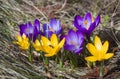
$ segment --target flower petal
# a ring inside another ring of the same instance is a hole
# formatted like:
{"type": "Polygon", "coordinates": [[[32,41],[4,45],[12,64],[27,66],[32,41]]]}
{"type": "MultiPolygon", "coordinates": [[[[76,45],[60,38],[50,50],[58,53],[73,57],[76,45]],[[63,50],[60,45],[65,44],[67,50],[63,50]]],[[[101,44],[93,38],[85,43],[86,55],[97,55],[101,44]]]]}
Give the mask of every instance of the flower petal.
{"type": "Polygon", "coordinates": [[[17,37],[18,42],[22,41],[22,38],[19,34],[17,37]]]}
{"type": "Polygon", "coordinates": [[[84,34],[80,31],[79,30],[75,33],[77,33],[78,41],[78,43],[82,46],[84,43],[84,34]]]}
{"type": "Polygon", "coordinates": [[[112,53],[108,53],[105,55],[105,59],[107,59],[111,58],[114,54],[112,53]]]}
{"type": "Polygon", "coordinates": [[[60,42],[58,46],[60,48],[62,48],[65,42],[65,38],[63,38],[60,42]]]}
{"type": "Polygon", "coordinates": [[[36,27],[39,33],[40,29],[40,21],[37,19],[35,19],[34,23],[34,27],[36,27]]]}
{"type": "Polygon", "coordinates": [[[20,32],[21,37],[23,33],[28,34],[26,32],[27,26],[25,24],[21,24],[19,25],[20,31],[20,32]]]}
{"type": "Polygon", "coordinates": [[[56,28],[57,26],[57,20],[53,18],[53,19],[50,20],[50,25],[49,26],[54,29],[58,29],[56,28]]]}
{"type": "Polygon", "coordinates": [[[88,33],[91,34],[94,29],[95,29],[96,25],[95,21],[94,23],[91,23],[90,27],[88,29],[88,33]]]}
{"type": "Polygon", "coordinates": [[[38,39],[37,38],[33,44],[34,47],[36,51],[38,51],[42,50],[42,47],[38,39]]]}
{"type": "Polygon", "coordinates": [[[52,45],[50,44],[52,43],[48,40],[49,39],[44,36],[41,36],[41,41],[44,46],[52,45]]]}
{"type": "Polygon", "coordinates": [[[74,26],[78,29],[80,29],[80,25],[82,24],[83,20],[83,19],[80,15],[76,15],[73,22],[74,26]]]}
{"type": "Polygon", "coordinates": [[[84,20],[86,20],[90,23],[92,23],[92,17],[91,13],[88,12],[88,14],[87,12],[84,18],[84,20]]]}
{"type": "Polygon", "coordinates": [[[104,55],[106,54],[108,50],[109,42],[107,41],[105,41],[103,45],[101,51],[103,56],[104,55]]]}
{"type": "Polygon", "coordinates": [[[95,19],[95,21],[94,21],[96,24],[97,27],[100,22],[100,15],[98,15],[95,19]]]}
{"type": "Polygon", "coordinates": [[[96,49],[100,51],[102,48],[102,43],[99,37],[97,36],[95,36],[94,44],[96,48],[96,49]]]}
{"type": "Polygon", "coordinates": [[[54,47],[58,45],[58,40],[56,34],[52,34],[51,39],[50,37],[51,43],[51,45],[54,47]]]}
{"type": "Polygon", "coordinates": [[[93,56],[88,56],[90,57],[86,57],[85,60],[92,62],[98,61],[97,60],[97,58],[93,56]]]}
{"type": "Polygon", "coordinates": [[[87,46],[87,48],[92,55],[94,56],[98,56],[97,50],[96,49],[94,45],[90,43],[88,43],[87,46]]]}
{"type": "Polygon", "coordinates": [[[74,53],[77,54],[82,53],[80,52],[84,49],[82,47],[80,48],[75,50],[74,53]]]}

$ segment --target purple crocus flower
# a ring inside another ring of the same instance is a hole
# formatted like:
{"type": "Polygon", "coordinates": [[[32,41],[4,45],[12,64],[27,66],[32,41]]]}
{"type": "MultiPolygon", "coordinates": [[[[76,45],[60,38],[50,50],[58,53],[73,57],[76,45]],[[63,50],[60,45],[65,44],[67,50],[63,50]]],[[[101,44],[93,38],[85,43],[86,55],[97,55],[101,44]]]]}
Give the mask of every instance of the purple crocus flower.
{"type": "Polygon", "coordinates": [[[33,26],[31,23],[32,22],[28,22],[24,24],[20,24],[19,26],[20,30],[20,35],[22,36],[24,34],[28,37],[30,37],[28,38],[34,41],[35,41],[35,40],[40,33],[40,23],[38,19],[35,19],[34,24],[33,26]]]}
{"type": "Polygon", "coordinates": [[[57,36],[58,34],[59,36],[62,31],[62,27],[59,20],[57,20],[53,18],[54,19],[51,19],[49,24],[43,24],[43,35],[48,37],[49,38],[54,32],[57,36]]]}
{"type": "Polygon", "coordinates": [[[78,54],[83,50],[83,46],[82,48],[84,41],[84,37],[83,33],[78,30],[76,32],[72,30],[69,30],[68,34],[69,35],[65,36],[66,40],[64,47],[65,49],[73,52],[76,54],[78,54]]]}
{"type": "Polygon", "coordinates": [[[100,22],[100,15],[98,15],[94,20],[93,18],[91,14],[92,13],[87,13],[84,17],[83,19],[80,15],[76,15],[73,22],[74,26],[79,30],[84,33],[89,37],[93,30],[97,27],[100,22]]]}

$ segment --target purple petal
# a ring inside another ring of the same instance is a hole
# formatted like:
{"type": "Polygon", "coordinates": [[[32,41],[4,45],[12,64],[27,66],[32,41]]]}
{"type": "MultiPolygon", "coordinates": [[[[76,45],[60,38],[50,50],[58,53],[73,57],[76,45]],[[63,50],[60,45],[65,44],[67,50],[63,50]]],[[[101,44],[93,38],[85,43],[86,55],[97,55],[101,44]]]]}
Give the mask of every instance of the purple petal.
{"type": "Polygon", "coordinates": [[[85,15],[84,20],[86,20],[90,23],[92,23],[92,17],[91,12],[90,14],[89,12],[85,15]]]}
{"type": "Polygon", "coordinates": [[[33,35],[32,33],[32,37],[33,41],[35,41],[39,34],[39,32],[36,26],[34,29],[33,35]]]}
{"type": "Polygon", "coordinates": [[[78,42],[80,46],[82,46],[84,42],[84,34],[80,31],[79,30],[76,32],[78,37],[78,42]]]}
{"type": "Polygon", "coordinates": [[[97,27],[100,22],[100,15],[98,15],[95,19],[96,25],[97,27]]]}
{"type": "Polygon", "coordinates": [[[91,34],[91,32],[95,29],[96,25],[95,21],[94,23],[91,24],[88,30],[88,33],[91,34]]]}
{"type": "Polygon", "coordinates": [[[43,24],[43,32],[50,30],[49,29],[49,28],[48,24],[44,23],[46,24],[43,24]]]}
{"type": "Polygon", "coordinates": [[[76,15],[73,22],[74,25],[78,30],[80,26],[83,22],[83,19],[80,15],[76,15]]]}
{"type": "Polygon", "coordinates": [[[31,23],[32,22],[28,22],[27,24],[26,22],[27,27],[26,31],[30,34],[32,34],[34,32],[34,28],[31,23]]]}
{"type": "Polygon", "coordinates": [[[53,18],[54,19],[51,19],[49,26],[51,28],[52,28],[54,33],[58,35],[62,32],[62,27],[59,20],[57,20],[53,18]]]}
{"type": "Polygon", "coordinates": [[[66,35],[61,35],[60,38],[61,41],[63,38],[66,38],[66,35]]]}
{"type": "Polygon", "coordinates": [[[26,32],[27,26],[25,24],[21,24],[19,25],[20,31],[20,32],[21,37],[23,33],[26,34],[28,34],[26,32]]]}
{"type": "Polygon", "coordinates": [[[85,27],[81,26],[80,29],[77,30],[79,30],[83,33],[85,33],[85,35],[88,31],[85,27]]]}
{"type": "Polygon", "coordinates": [[[53,33],[53,32],[49,30],[49,28],[48,24],[43,24],[43,31],[42,35],[46,36],[46,37],[50,38],[53,33]]]}
{"type": "Polygon", "coordinates": [[[65,50],[72,51],[72,52],[77,48],[73,45],[64,45],[65,50]]]}
{"type": "Polygon", "coordinates": [[[77,49],[73,52],[76,54],[82,53],[80,52],[84,49],[82,48],[78,48],[80,49],[77,49]]]}
{"type": "Polygon", "coordinates": [[[40,31],[40,21],[37,19],[35,19],[34,24],[35,27],[37,27],[37,30],[40,31]]]}
{"type": "Polygon", "coordinates": [[[52,28],[55,28],[57,25],[57,20],[53,18],[53,19],[50,20],[50,25],[48,25],[52,28]]]}
{"type": "Polygon", "coordinates": [[[68,35],[67,34],[66,39],[67,43],[72,42],[77,42],[78,40],[76,32],[72,31],[74,30],[69,30],[68,35]]]}

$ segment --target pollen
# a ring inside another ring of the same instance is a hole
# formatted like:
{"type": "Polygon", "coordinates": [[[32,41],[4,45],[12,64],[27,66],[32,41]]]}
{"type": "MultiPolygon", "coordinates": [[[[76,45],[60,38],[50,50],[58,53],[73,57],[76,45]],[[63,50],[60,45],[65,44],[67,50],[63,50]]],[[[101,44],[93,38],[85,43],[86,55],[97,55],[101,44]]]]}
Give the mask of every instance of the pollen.
{"type": "Polygon", "coordinates": [[[53,28],[49,28],[50,31],[54,32],[54,29],[53,28]]]}
{"type": "Polygon", "coordinates": [[[71,41],[68,43],[76,46],[79,45],[75,42],[71,41]]]}
{"type": "Polygon", "coordinates": [[[89,27],[88,20],[85,20],[84,23],[86,27],[87,30],[89,27]]]}
{"type": "Polygon", "coordinates": [[[29,27],[28,29],[27,27],[26,32],[29,33],[30,31],[29,27]]]}
{"type": "Polygon", "coordinates": [[[94,17],[92,17],[92,22],[94,22],[94,17]]]}
{"type": "Polygon", "coordinates": [[[87,27],[88,24],[88,21],[86,20],[85,19],[84,23],[87,27]]]}

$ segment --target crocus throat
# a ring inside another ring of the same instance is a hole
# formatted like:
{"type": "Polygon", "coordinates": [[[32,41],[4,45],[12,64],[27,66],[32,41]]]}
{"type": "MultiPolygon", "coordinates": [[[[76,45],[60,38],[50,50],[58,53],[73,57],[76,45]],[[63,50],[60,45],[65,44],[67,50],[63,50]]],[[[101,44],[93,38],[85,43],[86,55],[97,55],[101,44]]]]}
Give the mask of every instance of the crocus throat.
{"type": "Polygon", "coordinates": [[[85,20],[84,23],[86,27],[87,31],[89,27],[88,23],[88,20],[85,20]]]}
{"type": "Polygon", "coordinates": [[[54,29],[53,28],[49,28],[50,31],[54,32],[54,29]]]}
{"type": "Polygon", "coordinates": [[[92,17],[92,24],[94,21],[94,17],[92,17]]]}
{"type": "Polygon", "coordinates": [[[68,43],[76,46],[79,45],[75,42],[71,41],[68,43]]]}
{"type": "Polygon", "coordinates": [[[26,32],[29,33],[30,31],[29,27],[28,29],[27,27],[26,32]]]}

